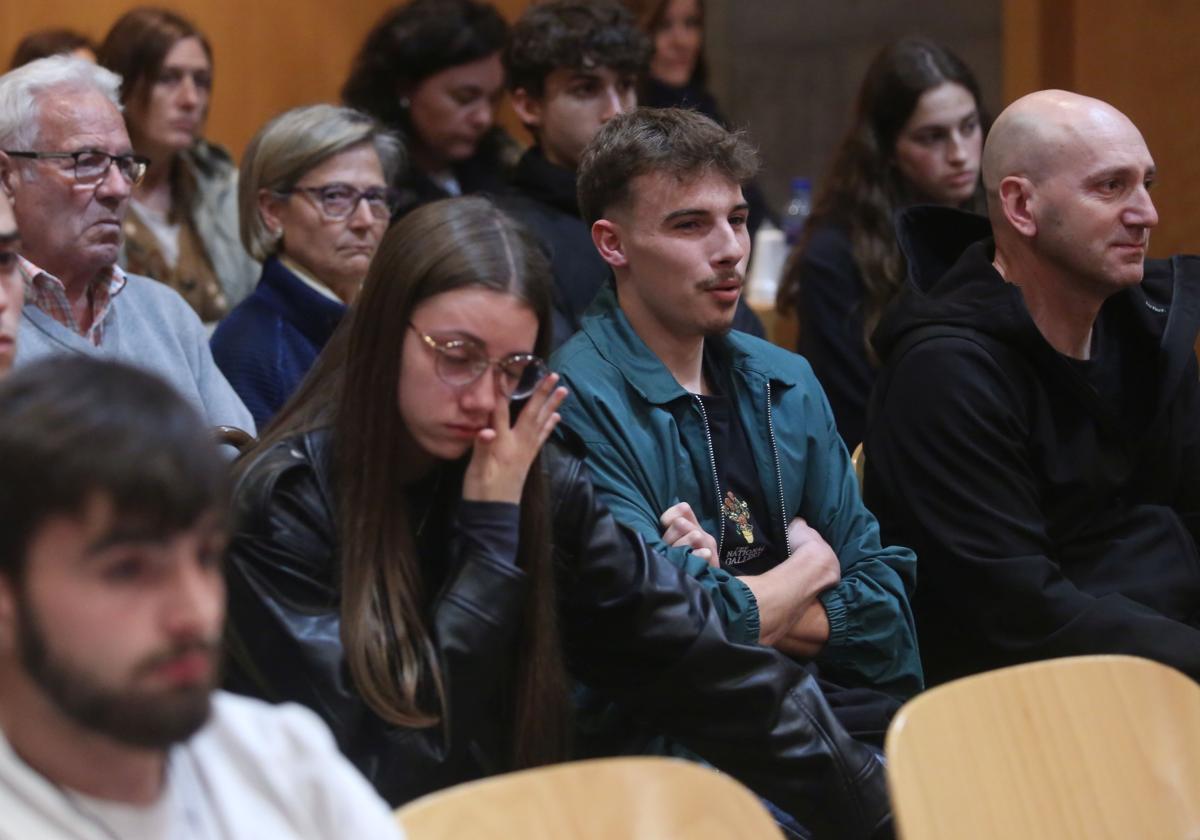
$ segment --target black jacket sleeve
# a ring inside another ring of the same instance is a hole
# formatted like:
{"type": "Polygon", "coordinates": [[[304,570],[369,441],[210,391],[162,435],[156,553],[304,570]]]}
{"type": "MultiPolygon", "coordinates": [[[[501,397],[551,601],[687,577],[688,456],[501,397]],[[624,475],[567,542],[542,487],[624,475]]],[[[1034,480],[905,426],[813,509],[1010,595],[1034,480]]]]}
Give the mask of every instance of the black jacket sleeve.
{"type": "MultiPolygon", "coordinates": [[[[457,529],[462,535],[448,550],[452,573],[430,612],[432,643],[440,662],[447,700],[445,723],[420,729],[388,725],[368,707],[355,689],[343,654],[334,525],[321,482],[302,443],[284,443],[265,453],[248,471],[236,491],[237,528],[228,554],[229,630],[228,688],[272,701],[295,701],[314,709],[331,728],[340,747],[390,804],[397,805],[422,794],[505,768],[488,766],[488,755],[495,756],[496,699],[513,666],[510,653],[525,587],[524,573],[515,566],[515,555],[516,505],[465,505],[458,513],[457,529]],[[488,540],[471,538],[485,530],[493,535],[488,540]]],[[[432,696],[426,701],[427,711],[437,709],[432,696]]]]}
{"type": "MultiPolygon", "coordinates": [[[[1086,591],[1063,572],[1063,549],[1055,540],[1045,516],[1038,477],[1039,443],[1033,439],[1025,406],[1029,399],[1020,382],[1009,375],[988,350],[967,337],[940,336],[925,340],[889,364],[886,380],[880,383],[866,447],[865,501],[878,515],[886,540],[904,540],[918,555],[917,621],[929,676],[940,678],[1015,662],[1089,653],[1124,653],[1152,658],[1200,678],[1200,631],[1115,591],[1086,591]],[[938,649],[957,661],[936,662],[938,649]]],[[[1162,562],[1184,564],[1187,558],[1171,556],[1162,562]]]]}
{"type": "Polygon", "coordinates": [[[860,273],[852,257],[849,238],[843,230],[835,226],[825,226],[814,230],[799,263],[800,280],[798,288],[799,340],[797,351],[809,361],[829,400],[839,431],[848,449],[852,449],[863,440],[868,398],[877,374],[867,356],[863,338],[863,310],[865,291],[860,273]]]}
{"type": "Polygon", "coordinates": [[[815,681],[792,661],[770,648],[737,645],[727,640],[709,597],[696,582],[649,548],[633,531],[617,524],[597,497],[582,462],[554,441],[547,446],[545,459],[555,502],[555,538],[568,662],[578,678],[609,696],[654,729],[669,735],[795,816],[818,837],[890,837],[891,823],[883,768],[871,750],[850,738],[829,709],[815,681]]]}

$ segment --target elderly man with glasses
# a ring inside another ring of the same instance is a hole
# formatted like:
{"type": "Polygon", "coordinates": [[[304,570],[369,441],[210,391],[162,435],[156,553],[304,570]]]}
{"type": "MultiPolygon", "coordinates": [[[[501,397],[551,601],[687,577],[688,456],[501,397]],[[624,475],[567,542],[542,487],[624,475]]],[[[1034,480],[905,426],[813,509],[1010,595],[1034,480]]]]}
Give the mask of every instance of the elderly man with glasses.
{"type": "Polygon", "coordinates": [[[78,59],[58,56],[35,61],[0,77],[0,181],[13,206],[22,241],[18,267],[26,289],[17,366],[48,356],[69,353],[122,360],[158,373],[194,404],[211,425],[231,425],[254,432],[253,418],[213,362],[203,325],[188,304],[174,291],[150,279],[124,273],[116,264],[122,243],[122,225],[133,186],[144,176],[148,161],[134,153],[119,107],[120,76],[78,59]]]}

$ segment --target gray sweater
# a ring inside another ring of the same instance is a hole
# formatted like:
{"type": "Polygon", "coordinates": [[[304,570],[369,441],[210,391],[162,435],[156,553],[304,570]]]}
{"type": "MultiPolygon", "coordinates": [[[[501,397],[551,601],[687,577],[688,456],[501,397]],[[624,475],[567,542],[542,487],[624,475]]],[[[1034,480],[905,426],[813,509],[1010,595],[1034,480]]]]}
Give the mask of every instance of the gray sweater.
{"type": "Polygon", "coordinates": [[[73,332],[30,303],[24,306],[15,363],[17,367],[50,355],[71,352],[133,364],[161,376],[196,407],[211,425],[232,425],[255,435],[256,431],[252,416],[213,361],[204,326],[190,306],[172,289],[151,279],[129,274],[126,285],[112,301],[105,318],[103,339],[100,347],[73,332]]]}

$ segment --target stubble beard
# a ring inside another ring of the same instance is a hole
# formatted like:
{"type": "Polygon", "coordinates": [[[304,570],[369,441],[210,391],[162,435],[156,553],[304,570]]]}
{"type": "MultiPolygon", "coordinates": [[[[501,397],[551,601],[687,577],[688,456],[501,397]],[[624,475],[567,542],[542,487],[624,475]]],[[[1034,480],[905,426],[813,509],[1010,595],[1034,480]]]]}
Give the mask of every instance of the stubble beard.
{"type": "MultiPolygon", "coordinates": [[[[23,669],[62,713],[85,729],[102,734],[128,746],[151,749],[162,749],[188,739],[206,723],[211,713],[211,694],[215,685],[207,683],[151,693],[137,690],[116,690],[99,685],[89,674],[84,673],[50,650],[45,636],[27,602],[18,603],[19,658],[23,669]]],[[[196,641],[150,657],[134,670],[140,673],[167,659],[195,650],[213,651],[218,647],[212,642],[196,641]]]]}

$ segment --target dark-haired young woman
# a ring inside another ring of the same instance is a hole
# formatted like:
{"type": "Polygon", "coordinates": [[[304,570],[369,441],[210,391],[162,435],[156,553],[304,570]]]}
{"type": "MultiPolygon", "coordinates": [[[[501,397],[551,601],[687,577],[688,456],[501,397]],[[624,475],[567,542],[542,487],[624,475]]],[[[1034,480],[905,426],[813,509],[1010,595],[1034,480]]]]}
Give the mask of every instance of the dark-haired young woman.
{"type": "Polygon", "coordinates": [[[550,339],[550,266],[534,237],[481,197],[434,202],[413,211],[385,234],[355,307],[291,403],[240,464],[235,504],[239,525],[230,549],[230,687],[270,699],[300,701],[325,717],[343,750],[392,805],[465,780],[573,756],[568,674],[613,699],[647,725],[680,741],[814,828],[847,837],[868,837],[889,822],[882,772],[868,748],[850,739],[801,668],[771,650],[728,644],[707,595],[611,517],[597,499],[578,452],[556,439],[542,448],[563,395],[540,361],[550,339]]]}
{"type": "Polygon", "coordinates": [[[950,51],[930,41],[909,37],[885,47],[872,61],[860,90],[852,124],[836,154],[833,167],[821,189],[805,231],[792,256],[777,299],[781,310],[796,310],[799,318],[799,352],[807,357],[826,392],[846,446],[855,447],[863,438],[867,400],[876,377],[877,361],[868,343],[883,311],[903,286],[905,270],[893,226],[893,213],[907,205],[923,203],[983,210],[979,179],[981,151],[988,122],[977,83],[967,66],[950,51]]]}
{"type": "Polygon", "coordinates": [[[495,124],[495,111],[505,85],[501,56],[509,25],[491,4],[477,0],[412,0],[389,11],[368,34],[342,90],[344,103],[368,114],[403,137],[409,164],[394,186],[401,192],[398,216],[431,200],[499,189],[521,153],[515,142],[495,124]]]}
{"type": "MultiPolygon", "coordinates": [[[[729,125],[707,85],[707,66],[704,55],[704,0],[622,0],[633,13],[639,26],[652,39],[653,51],[648,70],[641,83],[638,100],[640,105],[652,107],[682,107],[697,110],[723,125],[729,125]]],[[[750,210],[748,226],[753,237],[762,221],[769,219],[778,224],[756,180],[743,187],[750,210]]]]}

